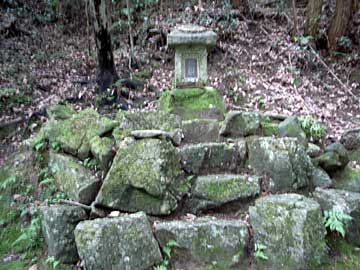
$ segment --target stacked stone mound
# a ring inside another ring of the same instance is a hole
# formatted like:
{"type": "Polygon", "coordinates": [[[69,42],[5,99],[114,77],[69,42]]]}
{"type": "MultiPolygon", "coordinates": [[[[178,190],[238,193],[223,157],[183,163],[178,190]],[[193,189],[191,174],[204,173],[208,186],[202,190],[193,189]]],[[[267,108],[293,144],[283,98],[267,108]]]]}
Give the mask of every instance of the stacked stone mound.
{"type": "Polygon", "coordinates": [[[360,174],[359,170],[349,167],[347,151],[341,144],[333,144],[323,150],[316,145],[310,144],[296,117],[291,117],[283,121],[255,112],[233,111],[226,113],[221,98],[215,89],[175,89],[163,95],[160,100],[160,110],[152,112],[118,112],[114,120],[103,117],[93,110],[62,113],[54,109],[49,121],[32,143],[43,140],[60,145],[60,152],[50,151],[48,159],[49,169],[59,187],[72,200],[89,205],[85,210],[81,207],[60,205],[42,208],[43,220],[43,231],[50,255],[66,263],[76,262],[79,255],[85,269],[125,269],[129,270],[150,269],[167,259],[169,269],[317,269],[326,254],[325,235],[322,210],[340,209],[354,218],[349,226],[353,232],[346,237],[359,245],[360,233],[360,174]],[[94,174],[79,162],[90,158],[97,160],[101,173],[94,174]],[[254,243],[267,246],[264,252],[269,259],[263,260],[253,255],[254,243]],[[171,241],[175,242],[170,259],[166,252],[171,241]],[[315,189],[314,197],[310,192],[315,189]],[[310,194],[305,196],[295,193],[310,194]]]}

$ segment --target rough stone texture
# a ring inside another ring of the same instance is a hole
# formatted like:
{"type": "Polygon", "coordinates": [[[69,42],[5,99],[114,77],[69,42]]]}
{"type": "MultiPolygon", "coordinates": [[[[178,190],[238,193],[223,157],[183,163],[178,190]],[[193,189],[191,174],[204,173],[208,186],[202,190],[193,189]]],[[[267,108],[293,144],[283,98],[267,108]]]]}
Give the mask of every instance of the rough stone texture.
{"type": "Polygon", "coordinates": [[[226,115],[226,117],[220,132],[221,135],[227,137],[243,137],[251,135],[255,135],[258,130],[259,130],[260,126],[261,117],[259,113],[253,112],[231,111],[226,115]]]}
{"type": "Polygon", "coordinates": [[[72,116],[77,113],[69,106],[67,105],[55,105],[48,107],[46,110],[48,116],[50,120],[64,120],[72,117],[72,116]]]}
{"type": "Polygon", "coordinates": [[[74,231],[77,224],[87,218],[87,214],[82,208],[73,206],[53,206],[51,207],[42,207],[40,208],[42,224],[42,230],[44,238],[48,248],[48,255],[53,257],[63,263],[75,263],[79,259],[74,236],[74,231]]]}
{"type": "Polygon", "coordinates": [[[119,149],[113,161],[113,164],[108,173],[97,197],[96,202],[101,205],[124,211],[135,212],[140,210],[149,214],[160,215],[168,214],[177,207],[177,198],[181,198],[182,194],[178,189],[183,189],[182,184],[186,185],[180,165],[180,155],[177,149],[169,142],[156,139],[139,140],[119,149]]]}
{"type": "Polygon", "coordinates": [[[279,130],[278,128],[279,136],[282,137],[293,137],[297,138],[299,143],[305,146],[307,143],[307,139],[306,134],[302,128],[298,118],[296,116],[287,117],[284,121],[279,124],[279,130]]]}
{"type": "Polygon", "coordinates": [[[88,204],[93,202],[100,187],[101,183],[99,179],[94,176],[80,164],[78,160],[70,156],[52,152],[50,152],[49,157],[49,162],[48,167],[56,182],[60,189],[65,193],[72,199],[81,203],[88,204]]]}
{"type": "Polygon", "coordinates": [[[328,145],[325,149],[325,153],[313,159],[314,164],[317,165],[321,166],[322,168],[328,172],[332,172],[343,169],[348,163],[349,161],[349,154],[348,152],[343,145],[338,143],[333,143],[335,144],[328,145]]]}
{"type": "Polygon", "coordinates": [[[175,29],[174,28],[168,36],[167,39],[168,46],[172,47],[176,47],[180,45],[194,45],[211,46],[215,46],[217,37],[216,33],[201,26],[195,25],[183,25],[175,29]]]}
{"type": "Polygon", "coordinates": [[[114,142],[111,138],[105,137],[101,138],[98,136],[94,136],[90,141],[91,152],[97,161],[100,166],[101,169],[106,172],[108,170],[110,163],[112,160],[115,154],[114,149],[113,151],[114,142]]]}
{"type": "Polygon", "coordinates": [[[317,187],[328,188],[332,186],[333,182],[329,175],[321,168],[315,168],[312,173],[312,183],[314,187],[317,187]]]}
{"type": "Polygon", "coordinates": [[[315,144],[311,143],[308,143],[308,145],[306,151],[308,155],[312,158],[314,158],[320,155],[322,152],[321,148],[315,144]]]}
{"type": "Polygon", "coordinates": [[[184,170],[188,173],[193,174],[231,172],[236,172],[240,170],[246,159],[246,146],[245,141],[240,141],[233,143],[213,143],[191,144],[183,146],[180,150],[181,154],[181,158],[184,170]]]}
{"type": "Polygon", "coordinates": [[[348,241],[356,245],[360,245],[360,193],[355,192],[351,192],[344,190],[329,189],[325,189],[317,188],[313,194],[314,198],[321,206],[323,210],[332,210],[336,211],[343,212],[353,217],[353,220],[352,220],[346,224],[345,236],[348,241]]]}
{"type": "Polygon", "coordinates": [[[182,124],[183,132],[184,136],[183,143],[196,143],[215,142],[219,140],[219,122],[214,119],[196,119],[192,120],[183,121],[182,124]]]}
{"type": "Polygon", "coordinates": [[[273,195],[261,198],[256,201],[254,206],[249,208],[250,218],[254,234],[254,242],[266,246],[264,253],[268,256],[268,260],[256,259],[256,269],[279,270],[277,269],[288,270],[313,269],[317,269],[326,250],[325,238],[325,229],[323,225],[323,219],[320,206],[317,202],[304,196],[296,194],[283,194],[281,195],[273,195]]]}
{"type": "Polygon", "coordinates": [[[54,142],[59,143],[61,148],[66,152],[79,157],[80,159],[84,159],[90,155],[90,141],[93,137],[102,135],[112,130],[117,125],[116,121],[103,117],[94,110],[92,109],[87,109],[71,116],[73,117],[63,120],[56,120],[50,121],[45,125],[41,131],[45,139],[49,140],[50,143],[54,142]]]}
{"type": "Polygon", "coordinates": [[[189,200],[190,210],[196,213],[199,210],[215,208],[227,203],[235,201],[248,199],[254,197],[260,193],[259,177],[244,175],[228,175],[210,175],[197,177],[194,185],[192,188],[191,197],[189,200]]]}
{"type": "Polygon", "coordinates": [[[151,231],[150,225],[146,216],[143,212],[128,215],[126,214],[116,218],[106,218],[80,222],[75,229],[75,239],[79,254],[84,263],[85,269],[90,270],[145,270],[152,269],[152,267],[162,261],[161,253],[158,245],[151,231]]]}
{"type": "Polygon", "coordinates": [[[202,270],[215,269],[222,270],[239,269],[246,270],[248,265],[246,253],[248,240],[248,231],[246,226],[241,220],[225,220],[206,218],[202,218],[194,221],[172,221],[155,224],[155,235],[162,248],[170,240],[175,240],[178,246],[173,249],[170,262],[174,269],[191,269],[202,270]]]}
{"type": "Polygon", "coordinates": [[[307,155],[303,146],[298,143],[296,138],[276,138],[267,137],[263,138],[253,138],[248,141],[248,146],[249,166],[257,175],[262,174],[270,177],[270,191],[288,191],[305,187],[310,183],[313,167],[311,160],[307,155]]]}
{"type": "Polygon", "coordinates": [[[163,92],[160,98],[159,103],[160,110],[178,115],[184,120],[199,119],[217,119],[221,120],[224,118],[225,110],[225,106],[221,96],[216,89],[207,87],[203,89],[196,88],[182,89],[175,89],[171,91],[163,92]]]}
{"type": "Polygon", "coordinates": [[[349,159],[351,160],[360,162],[360,131],[358,130],[348,130],[343,133],[341,137],[340,141],[345,147],[349,152],[349,159]]]}
{"type": "Polygon", "coordinates": [[[360,170],[349,166],[346,166],[344,169],[333,174],[334,182],[334,187],[340,189],[342,189],[354,192],[359,192],[360,194],[360,170]]]}
{"type": "Polygon", "coordinates": [[[183,135],[182,130],[178,129],[172,132],[168,132],[160,130],[135,130],[131,131],[130,135],[137,139],[142,139],[155,138],[168,140],[172,142],[175,146],[179,146],[181,143],[183,135]]]}
{"type": "Polygon", "coordinates": [[[263,121],[263,122],[260,123],[263,136],[277,136],[278,134],[279,124],[277,123],[263,121]]]}
{"type": "Polygon", "coordinates": [[[349,161],[349,153],[343,145],[339,143],[334,143],[325,147],[325,152],[333,152],[337,154],[339,158],[339,160],[342,165],[342,167],[345,167],[349,161]]]}

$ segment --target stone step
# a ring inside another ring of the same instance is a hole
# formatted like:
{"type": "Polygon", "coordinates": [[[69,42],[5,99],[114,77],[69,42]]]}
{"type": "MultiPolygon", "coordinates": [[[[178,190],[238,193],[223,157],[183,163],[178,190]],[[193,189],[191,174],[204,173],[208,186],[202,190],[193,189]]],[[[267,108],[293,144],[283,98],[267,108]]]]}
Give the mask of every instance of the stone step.
{"type": "Polygon", "coordinates": [[[201,174],[220,173],[224,172],[233,173],[239,172],[245,163],[246,157],[246,144],[244,140],[240,140],[232,143],[211,143],[189,144],[185,145],[180,148],[181,158],[183,169],[188,173],[197,175],[201,174]]]}
{"type": "Polygon", "coordinates": [[[191,196],[187,202],[189,207],[189,211],[195,213],[204,210],[216,208],[228,203],[236,201],[246,201],[257,196],[260,192],[260,177],[256,176],[227,174],[216,174],[214,175],[198,176],[192,189],[191,196]]]}
{"type": "Polygon", "coordinates": [[[184,137],[182,141],[183,144],[196,143],[215,142],[219,141],[219,136],[220,126],[219,122],[215,119],[194,119],[190,120],[182,121],[182,130],[184,137]]]}

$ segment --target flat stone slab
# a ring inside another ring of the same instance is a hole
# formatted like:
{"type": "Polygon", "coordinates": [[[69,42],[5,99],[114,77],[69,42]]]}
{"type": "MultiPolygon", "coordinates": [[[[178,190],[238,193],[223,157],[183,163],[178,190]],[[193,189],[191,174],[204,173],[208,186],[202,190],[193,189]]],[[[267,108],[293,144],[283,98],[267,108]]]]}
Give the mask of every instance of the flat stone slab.
{"type": "Polygon", "coordinates": [[[217,269],[222,270],[239,269],[246,270],[248,266],[248,261],[246,253],[249,237],[247,227],[241,220],[226,220],[210,218],[203,218],[192,221],[175,221],[163,222],[155,224],[155,235],[161,247],[164,247],[170,240],[174,240],[178,245],[172,250],[170,262],[174,269],[195,269],[200,270],[217,269]]]}
{"type": "Polygon", "coordinates": [[[215,208],[230,202],[248,199],[254,197],[260,193],[259,177],[246,175],[235,175],[225,174],[223,175],[214,175],[200,176],[195,180],[195,184],[192,188],[191,196],[189,200],[190,210],[196,213],[199,210],[215,208]]]}
{"type": "Polygon", "coordinates": [[[302,145],[298,143],[296,138],[278,138],[267,137],[263,138],[252,138],[248,140],[248,146],[249,166],[256,175],[264,175],[270,178],[270,190],[275,192],[280,191],[289,191],[294,190],[308,186],[311,180],[313,168],[314,168],[310,159],[302,145]]]}
{"type": "Polygon", "coordinates": [[[82,208],[73,206],[63,206],[40,207],[40,209],[42,224],[42,230],[45,241],[48,248],[48,255],[53,257],[63,263],[73,263],[77,262],[79,258],[75,242],[74,231],[77,224],[87,218],[87,214],[82,208]]]}
{"type": "Polygon", "coordinates": [[[158,245],[152,233],[151,228],[145,213],[140,212],[133,214],[125,214],[115,218],[107,218],[84,221],[77,225],[74,233],[76,244],[80,257],[84,264],[85,269],[90,270],[129,270],[152,269],[153,266],[162,262],[162,256],[158,245]]]}
{"type": "Polygon", "coordinates": [[[187,173],[198,175],[199,174],[220,173],[225,172],[229,173],[239,171],[244,163],[246,158],[246,145],[244,140],[232,143],[205,143],[184,145],[180,150],[183,167],[187,173]]]}
{"type": "Polygon", "coordinates": [[[174,47],[182,45],[197,45],[210,47],[211,46],[215,46],[216,44],[217,37],[216,33],[201,26],[195,25],[183,25],[176,28],[170,32],[167,37],[167,43],[169,47],[174,47]]]}
{"type": "Polygon", "coordinates": [[[323,210],[331,210],[345,213],[353,217],[353,220],[346,224],[345,235],[346,239],[351,243],[355,245],[360,245],[360,193],[343,190],[333,189],[325,189],[317,188],[313,194],[314,199],[318,202],[323,210]]]}
{"type": "Polygon", "coordinates": [[[220,131],[220,135],[227,137],[243,137],[251,135],[255,135],[260,129],[261,115],[256,112],[234,111],[230,111],[226,116],[222,127],[220,131]]]}
{"type": "Polygon", "coordinates": [[[220,129],[219,122],[215,119],[195,119],[182,122],[182,129],[184,137],[182,143],[187,144],[191,143],[193,144],[198,143],[213,142],[217,142],[219,139],[219,133],[220,129]]]}
{"type": "Polygon", "coordinates": [[[255,201],[255,206],[249,208],[250,219],[253,230],[255,244],[260,244],[266,247],[264,251],[269,260],[263,260],[259,258],[255,258],[256,262],[256,269],[266,269],[271,270],[318,269],[326,250],[325,235],[325,231],[322,214],[320,206],[316,201],[297,194],[268,195],[255,201]]]}
{"type": "Polygon", "coordinates": [[[49,161],[48,166],[49,170],[53,176],[59,188],[72,199],[81,203],[85,204],[89,204],[94,201],[97,194],[101,186],[101,182],[96,176],[92,175],[90,171],[80,164],[78,160],[70,156],[50,151],[49,156],[49,161]]]}

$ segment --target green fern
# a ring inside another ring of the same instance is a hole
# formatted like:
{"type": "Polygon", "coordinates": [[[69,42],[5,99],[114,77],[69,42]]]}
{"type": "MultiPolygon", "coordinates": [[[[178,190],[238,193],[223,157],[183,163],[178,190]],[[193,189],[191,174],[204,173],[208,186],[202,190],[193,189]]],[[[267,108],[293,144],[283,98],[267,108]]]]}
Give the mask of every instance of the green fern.
{"type": "Polygon", "coordinates": [[[178,247],[179,246],[175,240],[169,240],[165,246],[162,249],[165,259],[158,265],[153,267],[153,270],[167,270],[167,268],[169,265],[171,257],[171,252],[174,247],[178,247]]]}
{"type": "Polygon", "coordinates": [[[331,231],[334,231],[338,233],[344,238],[345,236],[345,223],[354,219],[350,216],[341,211],[331,210],[328,211],[324,211],[324,223],[325,227],[331,231]]]}
{"type": "Polygon", "coordinates": [[[266,248],[266,246],[264,245],[259,243],[255,243],[255,247],[254,256],[257,258],[264,260],[268,260],[268,258],[265,254],[264,251],[266,248]]]}

